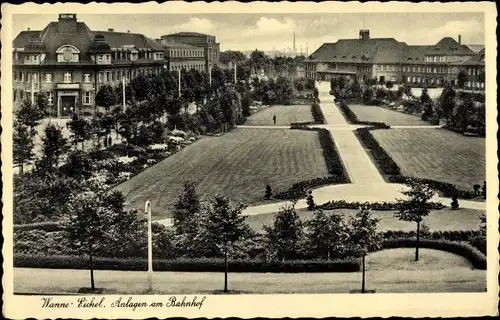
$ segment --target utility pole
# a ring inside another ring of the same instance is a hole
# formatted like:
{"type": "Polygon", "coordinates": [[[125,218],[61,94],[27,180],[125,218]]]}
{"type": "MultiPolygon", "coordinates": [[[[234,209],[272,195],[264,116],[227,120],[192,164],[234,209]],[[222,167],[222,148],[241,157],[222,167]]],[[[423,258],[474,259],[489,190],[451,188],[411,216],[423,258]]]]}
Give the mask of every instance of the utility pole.
{"type": "Polygon", "coordinates": [[[126,109],[126,96],[125,92],[126,94],[125,85],[125,77],[123,77],[122,80],[122,92],[123,106],[123,110],[125,113],[126,109]]]}
{"type": "Polygon", "coordinates": [[[181,71],[182,70],[178,69],[178,96],[181,97],[181,71]]]}
{"type": "Polygon", "coordinates": [[[35,104],[34,97],[34,83],[35,79],[34,78],[34,74],[32,74],[31,77],[31,102],[33,106],[35,104]]]}
{"type": "Polygon", "coordinates": [[[235,61],[234,66],[234,82],[236,86],[237,83],[237,65],[235,61]]]}
{"type": "Polygon", "coordinates": [[[212,75],[211,71],[212,71],[211,65],[209,65],[209,83],[211,87],[212,83],[212,75]]]}
{"type": "Polygon", "coordinates": [[[293,34],[293,56],[297,55],[296,54],[296,50],[295,37],[295,31],[293,34]]]}
{"type": "Polygon", "coordinates": [[[151,212],[151,203],[148,199],[145,204],[145,212],[148,216],[148,283],[149,291],[151,292],[153,288],[152,279],[153,268],[152,251],[152,230],[151,219],[152,221],[151,212]]]}

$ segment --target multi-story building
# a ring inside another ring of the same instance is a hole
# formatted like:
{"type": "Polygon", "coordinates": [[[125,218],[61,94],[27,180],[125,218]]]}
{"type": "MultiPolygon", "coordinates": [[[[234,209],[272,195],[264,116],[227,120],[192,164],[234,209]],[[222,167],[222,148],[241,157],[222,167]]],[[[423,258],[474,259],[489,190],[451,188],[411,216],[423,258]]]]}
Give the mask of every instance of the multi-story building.
{"type": "Polygon", "coordinates": [[[205,52],[204,48],[194,46],[187,44],[175,42],[169,42],[164,39],[159,39],[157,40],[164,48],[164,56],[168,63],[168,67],[167,67],[169,71],[175,71],[184,69],[187,70],[195,69],[204,72],[206,69],[206,65],[205,52]]]}
{"type": "Polygon", "coordinates": [[[404,83],[414,86],[437,86],[442,85],[446,82],[455,82],[457,76],[464,63],[475,55],[473,51],[461,43],[460,35],[458,42],[448,37],[444,38],[434,45],[424,46],[409,45],[404,42],[400,42],[392,38],[370,38],[369,30],[360,30],[358,39],[341,39],[334,43],[325,43],[306,60],[306,77],[327,80],[339,75],[362,81],[366,79],[375,79],[381,82],[391,81],[395,83],[404,83]]]}
{"type": "Polygon", "coordinates": [[[92,113],[95,106],[95,97],[100,87],[106,84],[118,84],[122,79],[129,80],[139,74],[159,73],[166,63],[163,46],[141,34],[126,32],[116,32],[112,29],[105,31],[91,31],[84,22],[78,22],[75,14],[60,14],[57,22],[51,22],[43,30],[37,31],[27,30],[20,33],[13,41],[13,85],[14,107],[27,98],[32,98],[39,92],[43,92],[47,95],[50,109],[54,116],[67,116],[74,111],[86,114],[92,113]]]}
{"type": "Polygon", "coordinates": [[[214,36],[204,34],[195,32],[181,32],[162,36],[161,37],[162,40],[170,43],[180,43],[202,48],[204,49],[204,55],[206,66],[206,70],[208,73],[208,69],[220,65],[220,43],[216,43],[216,37],[214,36]]]}
{"type": "Polygon", "coordinates": [[[466,61],[461,65],[464,71],[466,71],[468,78],[465,84],[465,88],[471,90],[484,90],[485,86],[485,60],[484,62],[485,54],[485,49],[480,50],[475,56],[466,61]]]}

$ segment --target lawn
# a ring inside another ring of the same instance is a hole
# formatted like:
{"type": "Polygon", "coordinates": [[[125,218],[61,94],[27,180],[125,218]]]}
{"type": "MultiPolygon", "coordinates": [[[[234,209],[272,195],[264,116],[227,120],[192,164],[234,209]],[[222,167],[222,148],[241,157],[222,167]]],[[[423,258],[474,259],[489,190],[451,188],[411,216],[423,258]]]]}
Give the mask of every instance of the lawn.
{"type": "Polygon", "coordinates": [[[245,125],[254,126],[273,126],[273,115],[276,115],[277,120],[276,125],[287,126],[294,122],[303,122],[314,121],[311,112],[311,105],[296,105],[284,106],[280,105],[270,107],[258,112],[247,118],[245,125]]]}
{"type": "MultiPolygon", "coordinates": [[[[424,218],[424,223],[428,225],[431,231],[473,230],[478,230],[481,222],[480,217],[484,212],[468,209],[453,210],[449,208],[443,208],[445,209],[432,211],[429,216],[424,218]]],[[[416,224],[399,220],[392,211],[371,211],[374,217],[380,218],[379,227],[379,231],[393,230],[412,231],[416,231],[416,224]]],[[[255,231],[260,232],[263,230],[263,225],[272,225],[274,219],[275,213],[247,216],[247,222],[255,231]]],[[[309,220],[312,216],[312,212],[305,209],[301,209],[296,211],[303,221],[309,220]]],[[[337,209],[336,212],[340,213],[346,218],[355,215],[358,210],[350,209],[337,209]]]]}
{"type": "Polygon", "coordinates": [[[406,114],[388,109],[376,106],[361,105],[357,104],[353,104],[348,106],[356,115],[359,121],[363,121],[382,122],[388,125],[393,126],[425,126],[430,123],[422,121],[419,117],[412,115],[406,114]]]}
{"type": "Polygon", "coordinates": [[[423,129],[401,129],[375,130],[371,132],[379,143],[398,165],[405,176],[424,178],[455,184],[463,188],[472,190],[474,184],[482,185],[486,175],[485,138],[469,137],[443,129],[423,129]]]}
{"type": "Polygon", "coordinates": [[[238,128],[219,137],[205,137],[193,144],[118,186],[114,188],[123,192],[128,205],[143,210],[145,200],[150,199],[152,203],[152,214],[157,219],[169,217],[174,204],[181,190],[184,178],[198,181],[199,192],[208,196],[213,196],[219,193],[224,194],[234,201],[242,201],[249,205],[262,202],[266,185],[270,184],[274,192],[287,189],[295,182],[329,175],[327,170],[317,132],[282,129],[250,129],[238,128]]]}

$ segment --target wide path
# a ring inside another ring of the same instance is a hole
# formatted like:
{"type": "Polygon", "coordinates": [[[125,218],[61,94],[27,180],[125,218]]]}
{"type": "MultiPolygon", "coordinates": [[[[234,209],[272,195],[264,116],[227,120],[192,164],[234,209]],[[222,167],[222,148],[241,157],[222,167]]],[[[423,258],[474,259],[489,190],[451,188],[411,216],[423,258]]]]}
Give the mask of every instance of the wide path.
{"type": "MultiPolygon", "coordinates": [[[[484,270],[473,270],[469,267],[459,266],[450,266],[445,269],[436,269],[416,268],[412,270],[370,270],[370,265],[368,261],[366,275],[367,289],[374,289],[379,293],[420,292],[480,292],[486,290],[486,279],[484,270]]],[[[351,273],[310,273],[306,274],[260,273],[229,273],[228,280],[228,289],[249,293],[261,294],[278,293],[348,293],[352,290],[359,290],[361,285],[361,272],[351,273]]],[[[38,269],[14,268],[14,292],[18,294],[64,294],[68,295],[77,294],[78,288],[90,286],[89,270],[38,269]]],[[[224,273],[210,272],[153,272],[153,294],[209,294],[224,287],[224,273]]],[[[104,294],[143,294],[147,292],[148,285],[147,272],[135,271],[104,271],[98,270],[94,272],[96,288],[105,288],[104,294]]]]}

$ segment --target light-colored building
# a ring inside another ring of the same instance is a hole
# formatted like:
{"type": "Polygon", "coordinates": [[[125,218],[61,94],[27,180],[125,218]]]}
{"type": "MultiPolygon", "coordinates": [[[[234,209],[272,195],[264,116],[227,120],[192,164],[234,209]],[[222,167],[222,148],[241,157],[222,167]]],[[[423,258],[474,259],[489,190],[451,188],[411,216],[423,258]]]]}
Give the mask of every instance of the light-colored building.
{"type": "Polygon", "coordinates": [[[358,80],[375,79],[380,82],[391,81],[395,83],[404,83],[414,86],[441,86],[446,82],[455,82],[460,69],[464,67],[463,64],[476,55],[471,49],[461,43],[460,35],[457,41],[449,37],[444,38],[434,45],[425,46],[409,45],[404,42],[400,42],[392,38],[370,38],[369,30],[360,30],[358,39],[341,39],[334,43],[325,43],[306,59],[306,77],[327,80],[339,75],[358,80]]]}
{"type": "Polygon", "coordinates": [[[177,33],[166,35],[161,36],[162,41],[170,43],[180,43],[202,48],[204,49],[204,53],[206,68],[207,73],[209,67],[213,68],[220,65],[220,43],[216,43],[216,38],[215,36],[194,32],[180,32],[177,33]]]}
{"type": "Polygon", "coordinates": [[[58,22],[51,22],[42,30],[37,31],[29,30],[21,32],[13,41],[13,86],[14,108],[26,98],[30,99],[40,92],[46,93],[48,99],[50,110],[54,116],[68,116],[73,112],[91,114],[95,106],[95,97],[100,87],[106,84],[116,85],[123,79],[129,80],[140,74],[159,73],[166,63],[164,56],[164,48],[152,40],[141,34],[126,32],[116,32],[112,29],[105,31],[91,31],[84,22],[78,22],[76,14],[59,14],[58,22]]]}
{"type": "Polygon", "coordinates": [[[194,46],[182,43],[174,42],[169,42],[163,39],[156,40],[161,43],[165,50],[164,53],[165,59],[169,60],[168,61],[168,66],[167,67],[169,71],[175,71],[184,69],[188,71],[192,69],[195,69],[202,72],[206,71],[206,65],[205,52],[204,48],[194,46]]]}

